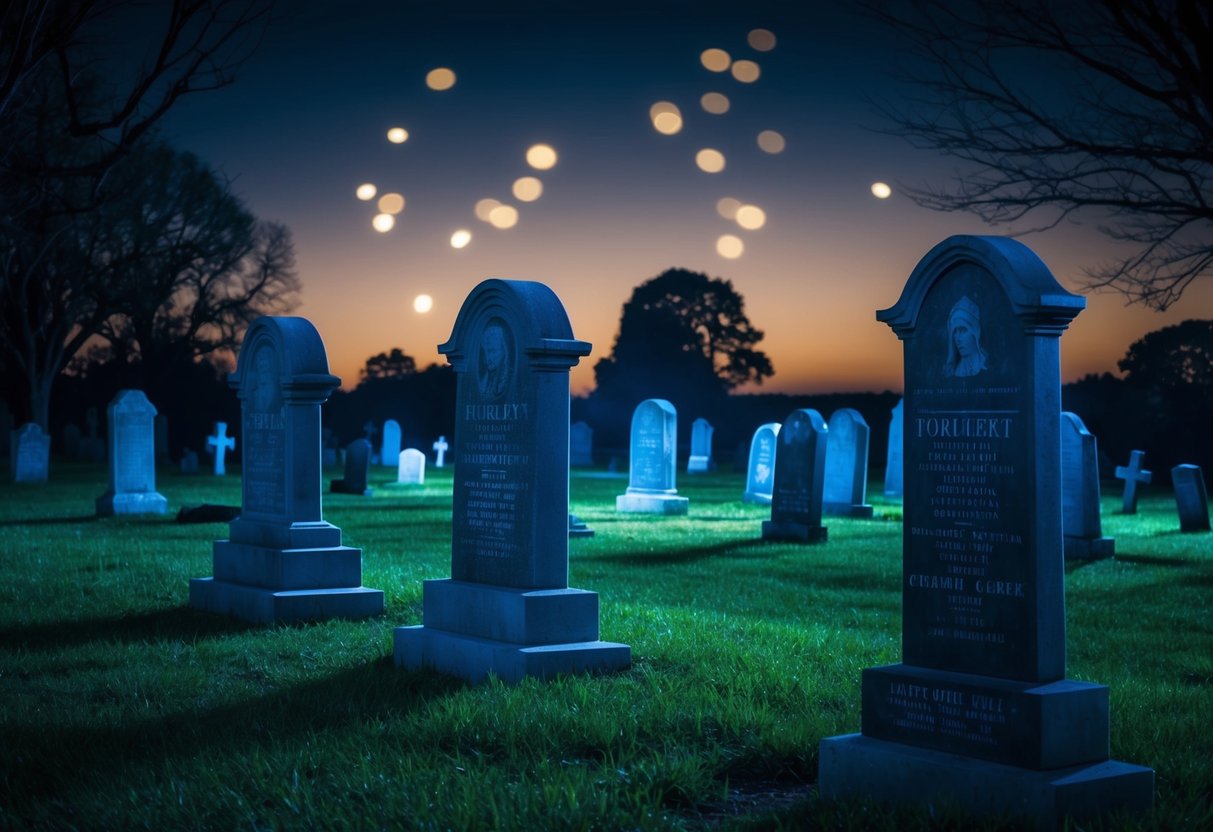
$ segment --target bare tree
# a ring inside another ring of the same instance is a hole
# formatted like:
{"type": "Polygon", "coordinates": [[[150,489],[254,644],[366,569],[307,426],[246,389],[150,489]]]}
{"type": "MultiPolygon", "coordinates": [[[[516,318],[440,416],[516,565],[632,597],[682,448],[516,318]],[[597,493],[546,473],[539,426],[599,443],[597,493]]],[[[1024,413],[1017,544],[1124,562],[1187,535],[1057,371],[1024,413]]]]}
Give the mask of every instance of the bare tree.
{"type": "Polygon", "coordinates": [[[916,62],[905,74],[916,91],[912,98],[877,105],[897,133],[918,147],[938,150],[965,163],[950,185],[905,189],[917,204],[937,210],[973,212],[991,225],[1029,219],[1039,231],[1085,215],[1098,220],[1101,233],[1125,245],[1127,255],[1089,266],[1086,273],[1087,289],[1111,289],[1161,312],[1174,303],[1195,280],[1213,275],[1213,6],[1206,0],[914,0],[897,4],[865,3],[865,10],[907,39],[916,62]]]}

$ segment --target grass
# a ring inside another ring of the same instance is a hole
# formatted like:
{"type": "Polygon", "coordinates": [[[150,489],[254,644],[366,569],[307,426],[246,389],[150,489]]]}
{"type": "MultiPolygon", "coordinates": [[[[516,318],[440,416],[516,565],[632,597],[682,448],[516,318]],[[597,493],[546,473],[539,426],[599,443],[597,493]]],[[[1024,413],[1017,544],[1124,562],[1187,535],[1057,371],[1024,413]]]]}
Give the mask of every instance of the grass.
{"type": "MultiPolygon", "coordinates": [[[[832,804],[816,799],[817,744],[823,737],[859,730],[859,671],[900,658],[900,506],[875,495],[876,520],[828,519],[830,542],[824,546],[764,545],[756,541],[767,509],[741,504],[742,479],[731,472],[680,478],[691,508],[688,518],[621,516],[613,508],[626,479],[574,473],[571,508],[597,532],[594,538],[570,541],[570,585],[600,592],[602,638],[632,645],[633,668],[615,676],[472,687],[437,675],[396,669],[391,662],[392,628],[420,622],[421,580],[449,576],[451,470],[429,470],[424,488],[384,488],[393,472],[383,468],[373,498],[326,494],[325,514],[364,555],[364,584],[386,591],[387,613],[371,621],[256,627],[186,608],[188,579],[211,574],[211,541],[226,534],[226,524],[178,525],[169,517],[94,519],[92,500],[106,489],[101,468],[64,463],[47,486],[0,485],[0,828],[87,829],[563,829],[970,828],[973,821],[954,811],[886,810],[860,802],[832,804]]],[[[1213,535],[1180,535],[1170,497],[1157,490],[1142,498],[1137,517],[1117,516],[1114,497],[1105,498],[1105,533],[1116,538],[1117,559],[1067,568],[1068,676],[1111,686],[1113,757],[1157,769],[1156,810],[1143,818],[1115,818],[1110,825],[1144,829],[1213,828],[1213,535]]],[[[239,503],[239,479],[165,473],[158,483],[172,510],[202,502],[239,503]]]]}

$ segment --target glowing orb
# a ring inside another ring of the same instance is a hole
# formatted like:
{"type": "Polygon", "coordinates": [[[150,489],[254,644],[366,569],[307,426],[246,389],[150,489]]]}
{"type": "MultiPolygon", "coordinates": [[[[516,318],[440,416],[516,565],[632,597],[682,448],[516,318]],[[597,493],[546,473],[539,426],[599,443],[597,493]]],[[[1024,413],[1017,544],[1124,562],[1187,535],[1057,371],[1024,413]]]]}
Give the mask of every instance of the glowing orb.
{"type": "Polygon", "coordinates": [[[388,214],[397,214],[403,211],[405,206],[405,199],[400,193],[387,193],[380,197],[377,203],[380,212],[388,214]]]}
{"type": "Polygon", "coordinates": [[[555,166],[557,162],[557,153],[550,145],[544,144],[537,144],[530,147],[526,152],[526,159],[528,164],[532,167],[538,170],[548,170],[555,166]]]}
{"type": "Polygon", "coordinates": [[[422,314],[429,312],[433,306],[433,298],[427,294],[420,294],[414,298],[413,305],[415,312],[422,314]]]}
{"type": "Polygon", "coordinates": [[[508,229],[513,227],[517,224],[519,216],[517,209],[509,205],[501,204],[491,210],[489,214],[489,223],[499,229],[508,229]]]}
{"type": "Polygon", "coordinates": [[[543,189],[543,183],[536,177],[527,176],[518,178],[513,184],[512,190],[514,197],[523,202],[531,202],[536,200],[542,195],[543,189]]]}
{"type": "Polygon", "coordinates": [[[491,198],[484,198],[477,201],[474,208],[474,212],[477,218],[486,223],[490,221],[490,214],[492,210],[498,207],[502,204],[498,200],[491,198]]]}
{"type": "Polygon", "coordinates": [[[764,130],[758,134],[757,143],[760,149],[769,154],[777,154],[782,152],[786,147],[786,140],[781,134],[773,130],[764,130]]]}
{"type": "Polygon", "coordinates": [[[391,230],[395,224],[395,217],[387,213],[380,213],[373,218],[372,223],[375,230],[381,233],[385,233],[391,230]]]}
{"type": "Polygon", "coordinates": [[[359,200],[368,201],[376,196],[377,190],[375,185],[369,183],[365,183],[357,187],[356,191],[356,195],[359,200]]]}
{"type": "Polygon", "coordinates": [[[751,48],[757,51],[766,52],[773,50],[776,44],[776,39],[774,34],[770,30],[760,28],[750,31],[747,37],[747,41],[751,48]]]}
{"type": "Polygon", "coordinates": [[[701,106],[703,110],[711,114],[721,115],[727,113],[730,107],[730,101],[725,95],[715,92],[710,92],[703,95],[700,100],[701,106]]]}
{"type": "Polygon", "coordinates": [[[716,205],[716,209],[719,215],[724,218],[730,220],[734,220],[742,204],[739,200],[731,197],[726,197],[719,199],[716,205]]]}
{"type": "Polygon", "coordinates": [[[766,217],[765,212],[760,208],[754,205],[747,204],[739,207],[736,212],[735,219],[739,226],[747,230],[756,230],[761,228],[765,225],[766,217]]]}
{"type": "Polygon", "coordinates": [[[454,86],[456,79],[455,73],[448,68],[441,67],[431,70],[426,76],[426,85],[431,89],[437,91],[442,91],[447,90],[454,86]]]}
{"type": "Polygon", "coordinates": [[[733,63],[731,67],[731,73],[736,80],[743,83],[752,83],[760,77],[761,71],[757,63],[747,60],[740,60],[733,63]]]}
{"type": "Polygon", "coordinates": [[[744,253],[744,244],[741,239],[733,235],[726,234],[719,237],[716,243],[716,250],[719,255],[727,259],[737,259],[744,253]]]}
{"type": "Polygon", "coordinates": [[[673,135],[679,132],[683,126],[683,120],[679,108],[671,102],[665,101],[660,101],[653,104],[650,108],[650,118],[655,129],[665,135],[673,135]]]}
{"type": "Polygon", "coordinates": [[[398,144],[404,143],[408,138],[409,134],[404,128],[398,127],[392,127],[387,132],[387,138],[390,142],[398,144]]]}
{"type": "Polygon", "coordinates": [[[710,71],[717,72],[723,72],[729,69],[731,62],[731,57],[725,50],[716,48],[710,48],[702,52],[700,58],[701,64],[710,71]]]}
{"type": "Polygon", "coordinates": [[[871,191],[873,195],[879,199],[886,199],[891,196],[892,190],[890,186],[883,182],[876,182],[871,185],[871,191]]]}
{"type": "Polygon", "coordinates": [[[710,148],[705,148],[698,151],[695,158],[696,164],[702,171],[709,173],[717,173],[721,171],[725,168],[725,158],[720,151],[710,148]]]}
{"type": "Polygon", "coordinates": [[[472,236],[471,231],[464,229],[459,229],[452,234],[450,240],[450,245],[456,249],[463,249],[471,242],[472,236]]]}

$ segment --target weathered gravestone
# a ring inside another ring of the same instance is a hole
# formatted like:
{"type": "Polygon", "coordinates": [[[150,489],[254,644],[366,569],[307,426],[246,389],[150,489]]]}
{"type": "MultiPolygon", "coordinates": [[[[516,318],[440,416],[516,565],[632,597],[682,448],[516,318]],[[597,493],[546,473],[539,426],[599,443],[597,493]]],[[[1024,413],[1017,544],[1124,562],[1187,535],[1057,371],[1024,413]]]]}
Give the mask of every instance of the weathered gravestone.
{"type": "Polygon", "coordinates": [[[121,390],[108,407],[109,487],[106,493],[96,499],[96,511],[99,516],[109,516],[121,514],[166,513],[168,501],[155,490],[154,420],[157,411],[141,390],[121,390]]]}
{"type": "Polygon", "coordinates": [[[184,448],[180,462],[180,469],[182,473],[189,474],[199,473],[199,458],[197,453],[193,450],[189,448],[184,448]]]}
{"type": "Polygon", "coordinates": [[[782,424],[777,441],[771,507],[771,519],[762,523],[762,539],[771,541],[824,542],[828,537],[828,529],[822,525],[824,475],[828,428],[820,413],[811,409],[800,409],[793,412],[782,424]]]}
{"type": "Polygon", "coordinates": [[[30,422],[11,432],[10,437],[10,462],[13,481],[17,483],[39,483],[48,481],[49,463],[50,437],[44,433],[40,425],[30,422]]]}
{"type": "Polygon", "coordinates": [[[432,445],[432,449],[436,455],[436,459],[435,464],[437,468],[443,468],[445,465],[445,454],[449,447],[444,435],[440,437],[432,445]]]}
{"type": "Polygon", "coordinates": [[[1064,554],[1066,559],[1087,560],[1113,557],[1115,545],[1114,539],[1102,535],[1097,441],[1087,430],[1080,417],[1070,412],[1063,412],[1061,416],[1062,524],[1064,539],[1064,554]]]}
{"type": "Polygon", "coordinates": [[[899,400],[891,412],[884,484],[884,496],[889,497],[903,497],[903,400],[899,400]]]}
{"type": "Polygon", "coordinates": [[[1150,484],[1152,480],[1152,471],[1142,469],[1145,453],[1139,450],[1131,451],[1129,464],[1125,466],[1117,466],[1115,470],[1115,477],[1125,482],[1123,495],[1122,514],[1137,514],[1137,483],[1150,484]]]}
{"type": "Polygon", "coordinates": [[[451,579],[423,583],[423,625],[395,630],[394,662],[412,668],[425,666],[478,683],[491,673],[511,683],[529,675],[544,678],[563,673],[613,671],[630,666],[630,647],[599,640],[597,593],[568,588],[568,537],[569,369],[590,352],[590,344],[575,339],[560,299],[542,283],[490,279],[475,287],[463,304],[448,342],[438,347],[456,371],[457,395],[451,579]]]}
{"type": "Polygon", "coordinates": [[[689,456],[687,469],[688,473],[706,472],[713,468],[712,451],[712,440],[714,428],[706,419],[698,418],[692,423],[690,456],[689,456]]]}
{"type": "Polygon", "coordinates": [[[819,786],[823,797],[858,795],[882,801],[958,805],[978,814],[1005,812],[1028,817],[1037,827],[1054,829],[1064,816],[1150,808],[1153,795],[1153,771],[1109,759],[1108,691],[1105,686],[1066,679],[1061,491],[1059,336],[1085,302],[1058,285],[1042,262],[1021,243],[998,237],[951,237],[927,254],[911,275],[896,306],[876,313],[904,342],[906,442],[903,541],[903,663],[862,671],[862,733],[828,738],[820,746],[819,786]]]}
{"type": "Polygon", "coordinates": [[[372,489],[368,487],[369,468],[371,461],[371,443],[366,439],[356,439],[347,445],[344,455],[344,478],[331,480],[330,485],[330,491],[334,493],[344,493],[365,496],[372,496],[372,489]]]}
{"type": "Polygon", "coordinates": [[[398,463],[397,471],[398,475],[397,484],[420,485],[424,483],[426,459],[424,453],[418,449],[410,448],[402,451],[397,455],[398,463]]]}
{"type": "Polygon", "coordinates": [[[81,458],[82,453],[81,445],[82,437],[82,433],[80,428],[74,424],[68,424],[63,431],[63,452],[66,457],[73,460],[81,458]]]}
{"type": "Polygon", "coordinates": [[[190,581],[190,606],[259,623],[334,618],[362,618],[383,612],[383,591],[361,587],[361,550],[341,545],[341,529],[323,520],[321,507],[320,406],[341,381],[329,373],[327,358],[321,336],[307,319],[295,317],[260,317],[249,327],[241,348],[237,369],[228,379],[241,401],[243,446],[242,508],[240,516],[230,523],[230,539],[214,541],[213,551],[214,576],[190,581]]]}
{"type": "Polygon", "coordinates": [[[592,449],[593,443],[593,429],[583,420],[570,425],[570,467],[588,467],[593,465],[592,449]]]}
{"type": "Polygon", "coordinates": [[[1191,464],[1181,464],[1172,468],[1171,473],[1181,532],[1210,531],[1210,518],[1207,493],[1202,471],[1199,466],[1191,464]]]}
{"type": "Polygon", "coordinates": [[[382,443],[380,457],[380,463],[385,467],[393,467],[398,466],[401,452],[401,429],[399,423],[393,419],[387,419],[384,424],[382,431],[382,443]]]}
{"type": "Polygon", "coordinates": [[[213,456],[213,475],[222,476],[226,474],[226,464],[225,455],[228,450],[234,450],[236,445],[236,437],[227,435],[227,422],[216,422],[214,426],[215,434],[206,438],[206,451],[213,456]]]}
{"type": "Polygon", "coordinates": [[[634,411],[631,424],[630,443],[629,484],[625,494],[617,496],[616,510],[623,513],[648,513],[672,515],[687,514],[690,500],[677,494],[676,481],[676,454],[677,420],[676,410],[670,402],[662,399],[650,399],[640,403],[634,411]]]}
{"type": "Polygon", "coordinates": [[[744,502],[767,505],[771,503],[773,488],[777,438],[781,427],[780,423],[764,423],[756,429],[750,444],[747,468],[746,488],[743,497],[744,502]]]}
{"type": "Polygon", "coordinates": [[[862,415],[854,409],[845,408],[834,412],[828,422],[827,446],[824,477],[824,511],[828,514],[862,518],[873,517],[873,507],[866,503],[866,489],[870,430],[862,415]]]}

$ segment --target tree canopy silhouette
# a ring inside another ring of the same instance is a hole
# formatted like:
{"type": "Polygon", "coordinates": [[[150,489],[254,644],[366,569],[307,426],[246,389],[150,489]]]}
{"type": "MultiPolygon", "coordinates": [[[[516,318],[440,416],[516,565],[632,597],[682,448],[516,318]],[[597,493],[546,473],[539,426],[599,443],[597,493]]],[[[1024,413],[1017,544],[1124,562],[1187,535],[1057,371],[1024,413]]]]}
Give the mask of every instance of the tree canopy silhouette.
{"type": "Polygon", "coordinates": [[[1192,388],[1213,403],[1213,320],[1191,319],[1149,333],[1131,345],[1124,358],[1118,362],[1119,369],[1126,373],[1126,380],[1131,383],[1166,389],[1192,388]]]}
{"type": "Polygon", "coordinates": [[[369,357],[360,373],[359,387],[369,382],[383,380],[394,380],[415,374],[417,371],[415,359],[404,352],[399,348],[392,348],[390,352],[382,353],[369,357]]]}

